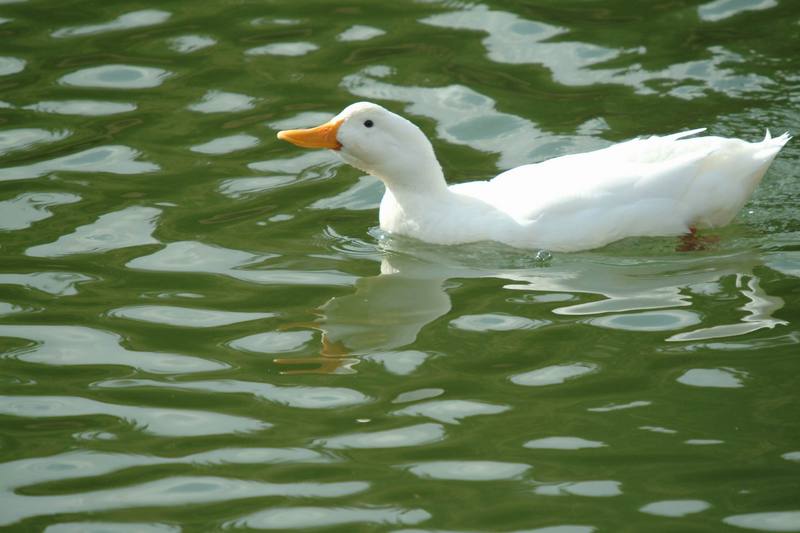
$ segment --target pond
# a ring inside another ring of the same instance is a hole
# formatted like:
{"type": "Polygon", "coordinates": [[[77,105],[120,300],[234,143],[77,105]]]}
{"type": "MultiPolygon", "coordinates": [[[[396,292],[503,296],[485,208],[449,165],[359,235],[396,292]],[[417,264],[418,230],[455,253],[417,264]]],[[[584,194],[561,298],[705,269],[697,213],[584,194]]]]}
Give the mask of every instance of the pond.
{"type": "Polygon", "coordinates": [[[524,1],[261,1],[61,2],[0,0],[0,526],[17,531],[75,532],[265,530],[586,533],[596,531],[800,531],[800,143],[790,140],[732,226],[705,233],[702,247],[682,252],[678,238],[636,238],[580,253],[517,250],[491,243],[443,248],[386,235],[377,228],[382,183],[342,163],[329,151],[304,151],[274,138],[277,130],[320,124],[354,101],[371,100],[413,120],[429,136],[451,184],[488,178],[508,168],[647,135],[707,127],[710,134],[759,140],[765,132],[798,134],[800,119],[800,3],[788,0],[524,1]]]}

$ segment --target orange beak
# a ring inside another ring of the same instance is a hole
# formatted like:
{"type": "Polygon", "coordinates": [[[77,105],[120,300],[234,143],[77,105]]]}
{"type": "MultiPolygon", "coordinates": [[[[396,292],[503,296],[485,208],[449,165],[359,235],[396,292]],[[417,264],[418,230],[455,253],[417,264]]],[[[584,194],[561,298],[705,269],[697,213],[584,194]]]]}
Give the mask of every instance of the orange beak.
{"type": "Polygon", "coordinates": [[[314,128],[306,129],[283,130],[277,133],[277,138],[283,140],[304,148],[326,148],[336,150],[341,149],[342,145],[338,141],[336,136],[343,119],[339,119],[330,121],[314,128]]]}

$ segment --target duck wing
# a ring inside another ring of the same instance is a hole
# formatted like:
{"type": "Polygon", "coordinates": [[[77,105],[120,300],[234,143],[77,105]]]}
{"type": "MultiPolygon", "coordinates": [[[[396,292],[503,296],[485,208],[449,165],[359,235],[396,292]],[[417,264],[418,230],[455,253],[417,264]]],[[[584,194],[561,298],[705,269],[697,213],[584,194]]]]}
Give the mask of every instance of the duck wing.
{"type": "Polygon", "coordinates": [[[685,233],[694,224],[716,226],[728,223],[747,200],[774,156],[788,139],[787,135],[774,139],[770,137],[759,143],[716,137],[685,138],[703,131],[699,129],[666,136],[632,140],[595,151],[562,157],[509,170],[488,182],[468,184],[453,190],[477,197],[512,216],[521,224],[527,225],[537,245],[556,250],[566,250],[597,247],[628,236],[671,235],[685,233]]]}

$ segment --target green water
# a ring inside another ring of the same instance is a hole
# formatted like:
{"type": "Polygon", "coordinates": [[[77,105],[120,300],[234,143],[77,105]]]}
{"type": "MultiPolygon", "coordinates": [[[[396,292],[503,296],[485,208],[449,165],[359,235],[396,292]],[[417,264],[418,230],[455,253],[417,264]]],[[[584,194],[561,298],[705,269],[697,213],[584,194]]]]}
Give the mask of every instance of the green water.
{"type": "Polygon", "coordinates": [[[798,141],[789,142],[734,225],[712,233],[701,251],[677,252],[677,239],[633,239],[595,252],[539,255],[485,244],[449,249],[396,240],[376,230],[381,185],[325,153],[303,151],[275,139],[275,130],[319,124],[351,102],[368,98],[409,117],[430,136],[451,183],[485,178],[519,164],[598,147],[636,136],[705,126],[714,134],[759,139],[766,128],[798,134],[800,119],[800,3],[792,0],[392,2],[254,1],[60,2],[0,0],[0,527],[16,531],[73,532],[259,530],[516,532],[800,531],[800,190],[798,141]]]}

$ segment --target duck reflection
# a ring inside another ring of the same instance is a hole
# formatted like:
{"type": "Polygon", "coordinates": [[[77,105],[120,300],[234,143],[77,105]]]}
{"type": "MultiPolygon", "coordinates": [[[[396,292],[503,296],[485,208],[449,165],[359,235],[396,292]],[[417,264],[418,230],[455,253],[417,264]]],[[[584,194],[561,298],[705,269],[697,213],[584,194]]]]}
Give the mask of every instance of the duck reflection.
{"type": "Polygon", "coordinates": [[[645,258],[618,257],[596,254],[564,254],[545,262],[529,260],[530,266],[524,268],[496,269],[475,264],[491,265],[491,258],[471,257],[468,262],[460,258],[388,252],[381,258],[380,275],[359,278],[352,294],[332,298],[318,309],[319,317],[316,322],[286,326],[312,328],[322,332],[321,349],[318,357],[275,359],[276,364],[292,366],[286,373],[355,373],[354,365],[364,358],[370,358],[412,345],[423,328],[452,309],[448,289],[450,279],[494,278],[507,281],[502,290],[525,293],[513,299],[530,303],[584,300],[553,308],[556,315],[580,317],[580,321],[599,327],[632,331],[664,331],[672,334],[665,337],[665,342],[702,341],[742,335],[788,323],[773,316],[785,304],[781,298],[767,294],[756,271],[769,270],[759,253],[745,252],[716,255],[688,253],[645,258]],[[739,312],[739,321],[727,323],[709,308],[716,308],[722,300],[728,310],[734,301],[739,312]],[[701,299],[704,312],[698,309],[701,299]]]}

